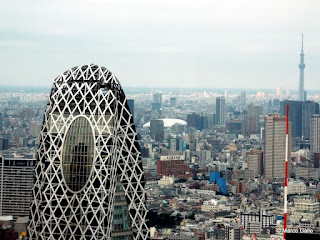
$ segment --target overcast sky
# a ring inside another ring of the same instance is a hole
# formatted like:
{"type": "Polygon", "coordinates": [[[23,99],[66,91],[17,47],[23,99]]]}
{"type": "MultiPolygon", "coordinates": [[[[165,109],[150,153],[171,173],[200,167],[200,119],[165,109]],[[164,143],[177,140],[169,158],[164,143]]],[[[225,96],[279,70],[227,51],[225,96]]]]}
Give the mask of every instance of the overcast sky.
{"type": "Polygon", "coordinates": [[[21,0],[23,1],[1,1],[0,10],[0,85],[33,85],[50,86],[55,78],[61,73],[74,66],[93,63],[104,66],[114,73],[124,86],[235,88],[284,88],[297,89],[299,78],[299,57],[301,46],[301,33],[304,32],[305,46],[305,89],[320,89],[320,28],[319,1],[272,0],[260,1],[237,0],[229,1],[225,0],[213,1],[190,0],[132,1],[65,0],[47,1],[21,0]]]}

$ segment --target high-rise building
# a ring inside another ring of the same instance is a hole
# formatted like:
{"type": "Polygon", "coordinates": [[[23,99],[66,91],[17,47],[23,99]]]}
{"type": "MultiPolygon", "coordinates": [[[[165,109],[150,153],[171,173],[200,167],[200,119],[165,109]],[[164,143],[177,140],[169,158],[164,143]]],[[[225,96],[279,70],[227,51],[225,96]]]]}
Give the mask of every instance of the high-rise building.
{"type": "Polygon", "coordinates": [[[0,114],[0,131],[4,130],[3,129],[3,116],[1,112],[0,114]]]}
{"type": "Polygon", "coordinates": [[[170,97],[170,107],[174,107],[173,108],[177,106],[177,98],[175,97],[170,97]]]}
{"type": "Polygon", "coordinates": [[[311,143],[310,149],[312,153],[320,152],[320,116],[318,113],[317,115],[313,115],[311,118],[310,137],[310,145],[311,143]]]}
{"type": "Polygon", "coordinates": [[[313,153],[313,164],[314,168],[320,168],[320,152],[316,153],[313,153]]]}
{"type": "Polygon", "coordinates": [[[177,151],[183,151],[183,144],[184,144],[183,140],[175,136],[176,137],[171,138],[169,142],[170,144],[170,150],[174,152],[177,151]]]}
{"type": "Polygon", "coordinates": [[[160,93],[154,93],[153,96],[152,106],[152,110],[160,111],[162,106],[162,94],[160,93]]]}
{"type": "Polygon", "coordinates": [[[15,221],[18,217],[29,216],[30,209],[30,205],[32,200],[32,192],[34,176],[35,159],[11,158],[1,157],[0,162],[0,216],[13,216],[15,221]]]}
{"type": "Polygon", "coordinates": [[[279,87],[277,87],[277,96],[281,96],[282,94],[282,89],[279,87]]]}
{"type": "Polygon", "coordinates": [[[306,139],[310,139],[310,131],[311,117],[315,114],[319,114],[319,104],[311,101],[304,101],[302,105],[302,136],[306,139]]]}
{"type": "Polygon", "coordinates": [[[150,134],[152,138],[156,141],[162,141],[164,138],[164,121],[160,119],[154,119],[150,121],[150,134]]]}
{"type": "Polygon", "coordinates": [[[135,114],[134,116],[134,100],[132,99],[128,99],[127,102],[131,113],[134,119],[135,114]]]}
{"type": "MultiPolygon", "coordinates": [[[[265,121],[264,152],[264,170],[265,178],[284,178],[285,174],[286,135],[286,118],[278,114],[270,114],[265,116],[265,121]]],[[[288,164],[288,173],[290,173],[291,159],[290,161],[291,145],[291,124],[290,122],[289,131],[289,141],[288,164]]]]}
{"type": "Polygon", "coordinates": [[[199,130],[207,129],[211,129],[214,123],[213,124],[213,119],[212,115],[201,115],[194,113],[192,113],[187,115],[187,126],[195,128],[199,130]]]}
{"type": "Polygon", "coordinates": [[[5,137],[1,137],[0,140],[0,150],[5,150],[9,149],[9,139],[5,137]]]}
{"type": "Polygon", "coordinates": [[[192,127],[200,130],[201,126],[201,116],[195,113],[192,113],[187,115],[187,125],[188,127],[192,127]]]}
{"type": "Polygon", "coordinates": [[[245,135],[248,131],[248,112],[249,111],[246,110],[242,111],[242,112],[240,116],[240,118],[243,122],[243,126],[244,124],[243,129],[245,135]]]}
{"type": "Polygon", "coordinates": [[[245,125],[243,120],[237,119],[233,119],[235,120],[229,120],[227,123],[227,127],[228,131],[232,134],[236,134],[237,138],[239,134],[245,135],[245,125]]]}
{"type": "Polygon", "coordinates": [[[223,97],[217,97],[216,100],[216,121],[217,125],[225,126],[225,98],[223,97]]]}
{"type": "Polygon", "coordinates": [[[113,214],[111,238],[112,240],[125,239],[132,239],[132,230],[131,221],[129,215],[129,211],[125,192],[120,181],[116,181],[116,187],[113,205],[113,214]]]}
{"type": "Polygon", "coordinates": [[[52,87],[40,137],[38,156],[35,172],[35,180],[28,232],[29,240],[48,239],[72,240],[125,239],[149,239],[149,232],[146,219],[147,214],[144,176],[137,135],[131,113],[125,95],[117,78],[106,68],[92,64],[70,69],[56,78],[52,87]]]}
{"type": "Polygon", "coordinates": [[[259,124],[259,107],[252,104],[251,103],[248,107],[248,134],[258,134],[260,133],[259,124]]]}
{"type": "Polygon", "coordinates": [[[245,107],[246,103],[246,91],[242,91],[241,94],[240,99],[240,103],[242,107],[245,107]]]}
{"type": "Polygon", "coordinates": [[[247,165],[248,169],[253,170],[254,170],[254,175],[255,177],[260,176],[262,176],[263,172],[263,156],[262,152],[258,150],[255,150],[247,154],[247,165]]]}
{"type": "Polygon", "coordinates": [[[306,92],[304,90],[304,71],[305,67],[304,60],[303,41],[303,33],[302,36],[302,46],[300,56],[300,62],[299,67],[300,71],[299,86],[299,101],[305,101],[306,99],[306,92]]]}
{"type": "Polygon", "coordinates": [[[290,97],[290,90],[288,89],[286,89],[286,97],[290,97]]]}
{"type": "Polygon", "coordinates": [[[200,130],[207,129],[212,129],[213,125],[214,125],[213,120],[213,119],[212,115],[201,115],[200,118],[200,130]]]}
{"type": "Polygon", "coordinates": [[[292,123],[292,137],[295,138],[301,138],[302,134],[302,101],[295,101],[288,100],[280,102],[280,113],[282,116],[286,116],[287,106],[288,104],[289,106],[289,118],[292,123]]]}
{"type": "Polygon", "coordinates": [[[306,102],[299,101],[294,101],[288,100],[280,102],[280,114],[284,116],[286,115],[286,108],[288,104],[290,109],[289,114],[289,118],[291,122],[292,120],[292,136],[295,138],[299,138],[303,137],[309,139],[310,137],[310,126],[311,116],[314,114],[319,114],[319,104],[311,101],[304,101],[306,102]]]}

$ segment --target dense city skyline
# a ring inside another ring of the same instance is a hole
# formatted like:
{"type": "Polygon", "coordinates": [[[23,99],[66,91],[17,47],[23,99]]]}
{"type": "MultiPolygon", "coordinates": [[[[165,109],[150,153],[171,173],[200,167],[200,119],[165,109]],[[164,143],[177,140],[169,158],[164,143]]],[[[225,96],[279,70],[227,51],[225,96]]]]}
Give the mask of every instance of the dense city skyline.
{"type": "MultiPolygon", "coordinates": [[[[280,236],[283,228],[283,191],[284,181],[282,168],[284,155],[285,108],[289,103],[290,109],[289,118],[292,126],[289,174],[288,181],[288,228],[293,229],[306,228],[319,234],[320,164],[319,142],[320,136],[319,113],[320,91],[308,91],[307,101],[297,101],[299,96],[298,92],[275,89],[266,91],[252,90],[190,90],[145,88],[125,88],[128,105],[133,116],[141,152],[141,160],[144,172],[150,235],[152,240],[167,239],[202,240],[206,239],[249,240],[255,234],[261,239],[269,240],[280,236]]],[[[35,87],[21,88],[0,88],[0,153],[2,154],[0,162],[0,209],[0,239],[4,227],[14,222],[15,226],[4,230],[7,234],[18,237],[24,233],[30,221],[38,220],[38,214],[27,215],[33,196],[31,185],[34,181],[31,172],[35,167],[32,163],[37,159],[44,159],[42,152],[54,157],[54,166],[68,167],[62,146],[72,142],[73,125],[78,126],[77,120],[87,118],[86,114],[81,114],[75,117],[73,122],[66,120],[64,124],[55,117],[51,120],[50,115],[68,117],[67,110],[100,97],[91,98],[92,92],[91,87],[80,91],[56,84],[62,79],[68,80],[66,73],[56,80],[50,95],[47,88],[35,87]],[[53,155],[54,149],[43,151],[48,146],[55,146],[58,155],[53,155]],[[49,128],[45,127],[40,130],[46,118],[49,128]],[[65,96],[65,100],[58,98],[59,92],[65,96]],[[46,129],[53,134],[49,139],[46,133],[46,129]],[[21,177],[25,180],[26,184],[20,185],[21,177]],[[50,113],[50,108],[55,109],[56,113],[50,113]],[[64,128],[69,129],[67,134],[63,133],[64,128]],[[43,139],[47,139],[47,144],[43,144],[43,139]],[[16,172],[24,172],[23,177],[16,172]],[[54,126],[61,128],[57,132],[54,126]],[[16,204],[6,204],[10,201],[16,204]]],[[[121,191],[121,185],[116,185],[116,205],[121,206],[114,223],[115,230],[128,225],[126,210],[127,201],[123,201],[127,191],[121,191]]],[[[83,187],[84,179],[80,177],[78,182],[74,180],[54,185],[57,189],[56,194],[62,189],[83,187]]],[[[78,171],[82,167],[76,165],[72,172],[63,171],[63,178],[73,176],[74,170],[78,171]]],[[[75,148],[74,160],[82,158],[80,148],[75,148]]],[[[65,206],[65,202],[57,203],[53,199],[51,207],[65,206]]],[[[90,108],[103,108],[104,104],[90,104],[90,108]]],[[[63,236],[69,236],[71,231],[61,229],[63,236]]],[[[58,217],[60,211],[58,207],[51,215],[58,217]]],[[[93,162],[92,169],[97,169],[100,165],[93,162]]],[[[42,232],[46,234],[50,232],[50,228],[44,228],[42,232]]],[[[71,196],[69,191],[63,195],[63,199],[71,196]]],[[[104,89],[104,94],[109,94],[111,90],[104,89]]],[[[89,234],[85,237],[89,239],[95,235],[89,234]]],[[[79,74],[90,78],[88,74],[79,74]]],[[[38,206],[36,212],[42,212],[38,206]]],[[[67,212],[62,217],[69,217],[67,212]]],[[[50,186],[46,182],[42,186],[50,186]]],[[[50,216],[44,212],[44,217],[50,216]]]]}
{"type": "Polygon", "coordinates": [[[236,0],[216,1],[209,0],[193,1],[102,0],[28,1],[3,1],[0,8],[0,63],[2,67],[0,81],[0,240],[7,240],[221,240],[265,240],[320,239],[320,46],[319,1],[236,0]]]}
{"type": "Polygon", "coordinates": [[[256,2],[252,1],[233,1],[219,2],[203,1],[199,3],[176,1],[147,2],[143,1],[132,3],[128,0],[115,3],[96,1],[91,2],[81,1],[48,2],[30,1],[27,4],[21,0],[18,9],[15,3],[5,2],[0,10],[2,18],[0,29],[2,37],[0,44],[2,51],[0,62],[3,68],[0,84],[42,86],[51,85],[49,80],[57,77],[56,72],[79,65],[94,63],[109,66],[122,81],[123,86],[149,86],[228,88],[285,88],[298,89],[299,81],[299,57],[301,42],[301,33],[305,33],[305,90],[317,89],[320,72],[319,62],[320,56],[318,22],[318,14],[316,10],[319,3],[315,1],[309,1],[302,4],[298,1],[283,2],[275,1],[256,2]]]}

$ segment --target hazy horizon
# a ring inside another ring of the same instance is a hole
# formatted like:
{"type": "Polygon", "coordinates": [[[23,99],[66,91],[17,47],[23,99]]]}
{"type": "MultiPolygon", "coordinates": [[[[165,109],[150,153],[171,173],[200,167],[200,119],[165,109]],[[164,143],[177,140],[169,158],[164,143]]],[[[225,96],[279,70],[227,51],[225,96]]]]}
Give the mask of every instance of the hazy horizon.
{"type": "Polygon", "coordinates": [[[106,67],[118,78],[123,86],[130,87],[206,88],[211,89],[273,89],[277,88],[297,90],[299,81],[299,57],[301,46],[301,33],[304,32],[305,70],[305,90],[319,89],[320,69],[320,35],[317,10],[320,5],[319,1],[248,1],[204,1],[198,2],[174,1],[97,1],[72,0],[47,2],[31,0],[27,1],[3,2],[0,11],[0,41],[2,74],[0,78],[0,85],[25,86],[50,86],[55,78],[63,72],[75,66],[93,63],[106,67]]]}

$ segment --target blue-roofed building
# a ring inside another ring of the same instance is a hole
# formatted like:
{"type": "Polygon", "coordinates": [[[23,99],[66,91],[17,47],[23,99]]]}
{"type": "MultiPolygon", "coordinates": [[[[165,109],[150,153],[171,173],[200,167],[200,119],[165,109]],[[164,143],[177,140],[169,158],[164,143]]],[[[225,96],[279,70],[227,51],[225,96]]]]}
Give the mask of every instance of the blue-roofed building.
{"type": "Polygon", "coordinates": [[[210,172],[210,177],[209,181],[211,185],[213,181],[219,186],[220,190],[221,193],[225,195],[227,194],[227,189],[226,180],[225,178],[221,178],[220,176],[220,172],[210,172]]]}
{"type": "Polygon", "coordinates": [[[226,179],[224,178],[217,178],[216,183],[219,187],[220,188],[220,192],[225,195],[227,194],[227,192],[226,179]]]}
{"type": "Polygon", "coordinates": [[[220,172],[210,172],[210,177],[209,181],[211,185],[214,180],[216,183],[217,178],[220,178],[220,172]]]}

